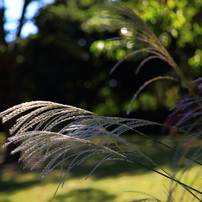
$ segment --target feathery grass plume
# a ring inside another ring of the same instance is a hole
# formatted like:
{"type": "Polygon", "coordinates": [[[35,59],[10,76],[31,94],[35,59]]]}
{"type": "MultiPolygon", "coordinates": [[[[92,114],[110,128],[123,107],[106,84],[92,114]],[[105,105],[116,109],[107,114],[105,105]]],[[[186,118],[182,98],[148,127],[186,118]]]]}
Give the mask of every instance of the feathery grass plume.
{"type": "MultiPolygon", "coordinates": [[[[133,56],[141,52],[146,52],[152,55],[150,56],[144,60],[142,62],[139,66],[136,71],[138,73],[140,69],[143,65],[146,62],[151,59],[158,58],[165,61],[175,70],[178,75],[182,80],[182,81],[186,81],[183,74],[178,66],[167,51],[160,41],[156,36],[141,18],[132,10],[120,2],[110,1],[114,7],[110,6],[111,7],[104,7],[108,10],[111,11],[109,19],[111,19],[111,23],[109,24],[115,24],[116,25],[110,27],[114,27],[121,28],[125,27],[130,30],[134,33],[134,36],[128,37],[126,38],[133,40],[132,44],[134,45],[138,43],[140,43],[142,47],[142,48],[135,51],[131,53],[125,57],[115,65],[111,72],[113,72],[119,64],[129,56],[133,56]],[[115,14],[115,17],[112,17],[111,14],[115,14]]],[[[123,37],[124,39],[127,37],[123,37]]]]}
{"type": "Polygon", "coordinates": [[[195,91],[195,95],[194,95],[191,93],[187,95],[183,98],[177,101],[173,112],[170,116],[174,116],[178,117],[178,119],[175,124],[178,128],[185,129],[191,131],[197,127],[198,125],[200,129],[200,127],[202,120],[202,116],[201,118],[202,112],[202,108],[201,104],[202,100],[202,90],[201,92],[202,87],[201,82],[202,84],[202,78],[200,78],[198,79],[193,81],[194,84],[197,85],[194,90],[195,91]]]}
{"type": "Polygon", "coordinates": [[[167,79],[172,80],[176,80],[172,77],[166,76],[158,76],[160,77],[156,77],[145,82],[138,90],[133,96],[133,98],[131,100],[127,111],[126,113],[128,116],[131,110],[132,106],[132,105],[135,100],[141,91],[149,84],[155,81],[163,79],[163,80],[167,79]]]}
{"type": "MultiPolygon", "coordinates": [[[[41,174],[41,179],[60,164],[69,159],[73,159],[72,160],[68,167],[67,172],[69,172],[74,166],[78,165],[93,155],[104,154],[103,158],[97,162],[97,164],[91,173],[102,163],[108,160],[122,160],[135,163],[134,162],[131,157],[146,159],[153,163],[150,159],[134,146],[129,143],[120,137],[121,134],[130,129],[154,123],[141,120],[128,120],[123,118],[109,117],[102,117],[88,111],[74,107],[46,101],[33,101],[20,104],[6,110],[0,113],[3,123],[22,113],[29,112],[16,120],[16,124],[10,129],[11,134],[15,134],[10,137],[4,147],[12,143],[22,141],[21,145],[11,152],[14,153],[24,150],[24,153],[19,160],[25,161],[25,166],[31,165],[31,169],[32,169],[41,163],[47,161],[47,163],[41,174]],[[62,123],[66,123],[66,125],[59,129],[56,133],[54,128],[62,123]],[[81,149],[70,155],[67,153],[81,147],[81,149]],[[113,126],[117,124],[117,128],[113,126]]],[[[66,174],[63,180],[64,181],[66,174]]]]}
{"type": "MultiPolygon", "coordinates": [[[[185,172],[195,163],[202,165],[197,161],[201,154],[202,145],[197,149],[190,158],[187,154],[190,147],[190,141],[187,147],[183,151],[175,149],[139,132],[136,128],[141,126],[154,125],[160,125],[150,121],[135,119],[130,119],[115,117],[104,117],[82,109],[67,105],[46,101],[33,101],[31,102],[23,103],[10,108],[0,113],[3,123],[22,114],[17,120],[15,125],[10,129],[10,133],[14,136],[10,137],[4,147],[12,143],[21,142],[21,145],[16,148],[12,153],[24,150],[20,160],[25,162],[25,167],[30,166],[32,170],[41,163],[47,162],[40,176],[42,179],[51,171],[65,162],[67,162],[68,166],[65,173],[61,178],[58,188],[63,185],[69,171],[91,157],[98,155],[98,157],[94,167],[87,177],[91,174],[103,163],[110,160],[115,160],[126,161],[131,163],[135,163],[175,182],[174,188],[179,185],[192,195],[196,200],[201,201],[202,192],[189,185],[182,182],[173,174],[160,167],[140,150],[119,136],[130,129],[138,134],[155,141],[171,150],[176,152],[180,158],[176,167],[182,166],[181,162],[189,162],[183,171],[185,172]],[[153,164],[155,168],[146,165],[142,159],[153,164]],[[102,157],[99,156],[102,153],[102,157]]],[[[135,36],[130,38],[140,42],[145,46],[141,49],[133,52],[129,55],[134,55],[140,52],[146,52],[153,55],[143,61],[139,66],[138,71],[144,63],[153,58],[158,58],[164,60],[170,64],[174,69],[183,82],[186,81],[182,73],[158,39],[142,20],[131,10],[118,2],[114,2],[114,7],[108,8],[120,16],[115,20],[122,20],[125,24],[123,25],[135,30],[135,36]]],[[[195,116],[199,116],[202,112],[198,106],[190,111],[189,111],[177,126],[195,116]]],[[[180,100],[176,107],[177,111],[188,107],[196,101],[191,98],[187,100],[180,100]]],[[[140,201],[154,200],[151,196],[150,198],[138,199],[140,201]]],[[[172,197],[172,191],[171,189],[167,202],[170,202],[172,197]]],[[[148,84],[154,80],[150,80],[144,85],[148,84]]],[[[200,135],[194,137],[200,139],[200,135]]],[[[117,67],[115,66],[112,71],[117,67]]]]}
{"type": "MultiPolygon", "coordinates": [[[[194,87],[194,91],[195,95],[191,94],[192,93],[188,94],[181,99],[177,101],[176,106],[172,109],[174,110],[170,117],[170,119],[174,117],[175,123],[173,126],[177,128],[181,134],[179,138],[179,142],[177,146],[177,150],[183,154],[175,154],[172,167],[174,172],[172,172],[174,176],[178,176],[178,180],[182,180],[184,178],[188,178],[191,173],[192,181],[188,184],[193,187],[201,174],[202,170],[201,166],[194,172],[189,171],[194,168],[194,161],[200,161],[202,156],[202,141],[201,137],[202,133],[201,129],[202,117],[202,107],[200,103],[202,100],[201,87],[202,78],[193,81],[194,87]],[[191,160],[184,157],[189,154],[191,160]]],[[[171,196],[173,192],[177,192],[178,184],[176,183],[171,183],[170,191],[171,196]]],[[[188,200],[186,192],[181,196],[181,201],[188,200]]],[[[197,189],[201,191],[201,186],[197,189]]]]}
{"type": "Polygon", "coordinates": [[[33,101],[20,104],[6,110],[0,113],[3,123],[14,117],[26,112],[26,114],[17,119],[16,124],[11,128],[10,132],[15,135],[10,137],[4,147],[12,143],[21,142],[21,145],[11,152],[15,153],[19,151],[25,151],[19,160],[25,162],[25,166],[31,166],[31,170],[41,163],[46,162],[46,164],[40,176],[42,179],[51,171],[68,160],[70,160],[66,173],[62,176],[59,186],[63,185],[69,171],[94,155],[103,154],[103,157],[99,160],[95,162],[95,166],[92,170],[89,175],[93,173],[96,168],[106,161],[113,160],[128,161],[126,162],[135,163],[141,166],[159,174],[178,183],[193,195],[196,195],[192,192],[200,193],[200,192],[181,182],[166,170],[160,167],[141,151],[121,137],[119,136],[128,130],[132,130],[140,134],[142,134],[135,129],[138,127],[148,125],[154,125],[158,123],[137,119],[130,119],[114,117],[105,117],[99,116],[91,112],[67,105],[44,101],[33,101]],[[161,170],[154,169],[140,160],[146,160],[161,170]],[[54,128],[62,123],[66,123],[60,129],[54,128]]]}
{"type": "MultiPolygon", "coordinates": [[[[113,40],[121,40],[119,39],[128,40],[126,44],[128,43],[137,49],[129,53],[119,61],[116,64],[111,70],[110,73],[113,73],[120,64],[129,57],[135,56],[140,53],[147,53],[148,55],[139,65],[136,70],[136,75],[145,63],[152,59],[160,59],[168,63],[174,70],[180,79],[184,86],[186,86],[191,92],[191,87],[189,83],[180,69],[173,59],[157,37],[141,18],[132,10],[121,3],[116,1],[110,1],[114,6],[105,7],[110,13],[107,18],[111,20],[110,22],[111,28],[119,28],[117,29],[127,28],[132,34],[132,36],[117,37],[113,40]]],[[[176,80],[178,79],[166,76],[162,76],[160,77],[156,77],[149,80],[144,84],[138,90],[133,97],[128,108],[127,113],[128,115],[130,112],[132,104],[141,90],[148,84],[155,80],[164,79],[169,79],[176,80]]]]}
{"type": "MultiPolygon", "coordinates": [[[[117,68],[119,64],[129,57],[134,56],[140,53],[146,52],[149,56],[143,60],[137,68],[136,73],[138,73],[144,64],[151,59],[157,58],[165,61],[173,68],[176,73],[180,78],[181,82],[188,88],[192,95],[191,98],[187,98],[182,100],[177,103],[175,113],[178,113],[178,111],[183,111],[186,107],[188,110],[189,106],[192,109],[186,111],[179,120],[179,121],[175,126],[175,128],[180,127],[181,131],[187,130],[187,126],[189,129],[185,134],[186,138],[183,139],[178,147],[181,152],[176,154],[177,157],[174,162],[178,164],[175,168],[184,167],[181,177],[189,169],[190,169],[194,162],[196,162],[201,156],[201,152],[202,146],[198,145],[200,146],[192,153],[191,157],[188,161],[186,158],[189,150],[193,148],[196,140],[200,138],[199,131],[194,137],[190,136],[190,132],[194,132],[191,130],[197,126],[195,125],[201,125],[201,118],[198,119],[199,116],[202,112],[201,103],[201,99],[195,93],[191,87],[190,83],[188,83],[182,72],[178,66],[174,61],[165,48],[159,40],[146,24],[145,24],[140,17],[129,8],[119,2],[113,2],[114,6],[113,8],[106,8],[114,14],[114,17],[110,15],[109,19],[111,19],[111,24],[115,23],[115,27],[111,26],[113,28],[126,28],[134,34],[131,36],[114,38],[119,40],[122,39],[130,41],[130,45],[135,45],[136,47],[138,43],[140,48],[132,52],[127,55],[122,59],[112,68],[111,73],[117,68]],[[187,124],[186,128],[184,122],[194,118],[192,117],[197,117],[197,120],[191,124],[187,124]],[[183,165],[185,161],[187,165],[183,165]],[[186,141],[186,148],[184,145],[186,141]],[[182,148],[179,147],[182,146],[182,148]]],[[[147,85],[156,80],[163,79],[173,79],[170,77],[165,77],[156,77],[144,83],[134,95],[127,111],[127,115],[130,112],[132,104],[142,89],[147,85]]],[[[168,196],[168,201],[172,201],[172,192],[173,187],[171,187],[171,190],[168,196]]],[[[194,196],[194,198],[200,201],[200,197],[194,196]]],[[[177,183],[173,186],[179,185],[181,183],[177,183]]]]}

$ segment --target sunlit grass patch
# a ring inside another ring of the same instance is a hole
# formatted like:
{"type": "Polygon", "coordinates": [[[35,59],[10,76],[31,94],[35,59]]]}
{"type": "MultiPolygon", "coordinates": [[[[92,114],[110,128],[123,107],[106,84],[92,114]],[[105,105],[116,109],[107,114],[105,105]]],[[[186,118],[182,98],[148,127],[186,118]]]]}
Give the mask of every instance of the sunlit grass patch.
{"type": "MultiPolygon", "coordinates": [[[[55,191],[58,185],[59,180],[53,180],[56,179],[53,173],[48,176],[42,181],[36,179],[36,173],[34,172],[26,173],[13,171],[9,180],[8,173],[5,181],[4,182],[8,189],[1,191],[0,201],[23,202],[27,202],[27,198],[31,202],[45,202],[49,201],[53,202],[61,200],[68,201],[81,201],[85,202],[90,201],[113,201],[111,202],[120,201],[128,201],[135,197],[134,193],[123,192],[126,191],[141,191],[150,189],[151,185],[153,187],[152,192],[160,196],[164,196],[164,188],[162,185],[162,190],[158,188],[160,184],[166,183],[159,176],[152,173],[140,174],[136,175],[134,171],[134,175],[129,175],[126,173],[119,175],[115,177],[103,177],[100,179],[96,178],[95,179],[93,175],[85,181],[84,176],[76,177],[76,173],[68,179],[65,183],[63,188],[59,189],[57,195],[53,198],[52,198],[55,191]],[[13,174],[16,172],[16,178],[13,174]]],[[[11,170],[6,169],[2,171],[2,177],[11,170]]],[[[116,165],[112,167],[116,170],[116,165]]]]}
{"type": "MultiPolygon", "coordinates": [[[[43,180],[37,180],[37,176],[40,172],[32,172],[22,171],[21,168],[17,169],[10,168],[1,170],[1,188],[0,201],[21,202],[31,202],[55,202],[68,201],[75,202],[79,201],[86,202],[97,202],[106,201],[115,202],[120,201],[124,202],[143,197],[145,196],[135,191],[149,193],[164,201],[168,193],[166,189],[169,185],[170,181],[152,172],[146,172],[136,173],[135,168],[133,173],[128,174],[127,171],[116,176],[96,178],[96,173],[86,180],[84,175],[77,177],[76,172],[71,174],[65,183],[63,188],[59,189],[55,197],[53,195],[58,185],[60,170],[53,171],[43,180]],[[5,188],[2,187],[2,183],[4,183],[5,188]]],[[[179,189],[176,195],[176,200],[183,195],[182,189],[179,189]]],[[[194,177],[190,174],[188,179],[185,180],[191,181],[194,177]]],[[[197,171],[198,167],[195,167],[190,173],[194,173],[197,171]]],[[[200,177],[195,187],[200,184],[202,179],[200,177]]],[[[118,167],[116,164],[112,166],[114,170],[118,167]]]]}

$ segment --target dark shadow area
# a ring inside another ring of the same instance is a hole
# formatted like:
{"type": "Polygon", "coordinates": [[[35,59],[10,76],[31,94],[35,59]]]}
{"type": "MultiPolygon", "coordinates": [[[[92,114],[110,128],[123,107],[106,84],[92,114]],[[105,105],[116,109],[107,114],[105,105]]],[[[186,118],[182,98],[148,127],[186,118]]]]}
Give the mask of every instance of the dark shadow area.
{"type": "Polygon", "coordinates": [[[85,202],[109,202],[116,198],[116,196],[111,194],[109,194],[105,191],[96,189],[78,189],[71,191],[66,194],[61,195],[57,195],[53,198],[48,201],[49,202],[80,202],[78,201],[85,202]]]}
{"type": "Polygon", "coordinates": [[[36,178],[34,180],[24,181],[24,180],[22,177],[22,182],[19,182],[19,178],[17,181],[16,178],[20,175],[23,177],[22,174],[26,174],[28,172],[32,172],[28,170],[23,170],[22,165],[20,164],[8,164],[6,165],[1,165],[0,168],[0,192],[5,192],[10,193],[13,191],[19,190],[33,186],[38,183],[39,183],[39,180],[36,174],[36,178]],[[4,175],[5,174],[5,170],[7,175],[6,180],[4,175]]]}
{"type": "Polygon", "coordinates": [[[38,183],[39,183],[39,181],[36,177],[36,180],[32,180],[24,182],[17,182],[14,180],[5,181],[0,183],[0,193],[1,191],[4,192],[11,193],[13,191],[19,190],[33,186],[38,183]]]}

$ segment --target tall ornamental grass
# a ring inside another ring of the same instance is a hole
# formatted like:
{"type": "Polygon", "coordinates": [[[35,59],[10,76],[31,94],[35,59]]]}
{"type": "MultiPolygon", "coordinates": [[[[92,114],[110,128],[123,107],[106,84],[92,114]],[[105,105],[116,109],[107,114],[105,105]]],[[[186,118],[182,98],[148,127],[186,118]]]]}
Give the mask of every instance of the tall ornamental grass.
{"type": "MultiPolygon", "coordinates": [[[[20,144],[12,153],[23,151],[21,158],[18,160],[24,162],[26,167],[33,169],[43,162],[44,167],[39,177],[43,178],[55,168],[60,167],[66,171],[61,177],[58,187],[63,186],[69,171],[86,160],[91,161],[91,157],[95,156],[96,161],[92,162],[92,169],[87,178],[102,164],[108,161],[126,161],[132,164],[137,164],[170,180],[171,184],[167,188],[167,202],[175,201],[174,195],[181,189],[185,190],[182,195],[180,201],[202,201],[202,193],[199,188],[194,187],[194,183],[196,179],[202,177],[197,173],[191,173],[195,176],[192,182],[187,182],[183,180],[190,169],[196,165],[201,168],[202,147],[201,140],[201,121],[202,109],[201,104],[202,98],[200,94],[195,94],[183,74],[183,73],[156,36],[137,14],[123,4],[112,1],[111,7],[104,7],[110,14],[104,17],[111,22],[111,27],[119,29],[126,26],[133,33],[132,37],[123,38],[129,40],[131,44],[135,45],[139,44],[141,48],[132,52],[117,63],[111,71],[115,71],[119,64],[127,58],[143,52],[148,53],[148,57],[143,60],[137,69],[137,73],[143,65],[148,61],[155,58],[161,59],[167,62],[175,71],[177,77],[162,76],[154,78],[146,82],[135,94],[132,100],[127,113],[129,113],[134,100],[145,86],[157,80],[164,79],[176,79],[181,81],[191,92],[189,96],[185,97],[177,102],[172,114],[178,117],[176,125],[172,126],[168,126],[146,120],[133,118],[107,117],[101,116],[92,112],[71,106],[48,101],[38,101],[26,102],[12,107],[0,113],[3,123],[17,116],[16,124],[10,130],[11,135],[3,147],[19,142],[20,144]],[[135,134],[143,136],[154,141],[173,152],[174,159],[170,170],[164,169],[155,162],[141,150],[138,146],[127,141],[122,134],[126,133],[131,130],[135,134]],[[139,131],[139,127],[144,127],[149,125],[159,125],[177,130],[181,133],[179,144],[174,148],[165,142],[161,142],[139,131]],[[63,165],[68,162],[67,168],[63,165]]],[[[145,198],[139,199],[134,199],[131,201],[162,201],[156,196],[151,196],[148,190],[143,190],[145,193],[145,198]]],[[[197,86],[201,90],[202,84],[197,86]]],[[[197,82],[202,81],[200,77],[197,82]]],[[[134,183],[133,191],[136,188],[134,183]]],[[[123,39],[118,37],[117,39],[123,39]]]]}

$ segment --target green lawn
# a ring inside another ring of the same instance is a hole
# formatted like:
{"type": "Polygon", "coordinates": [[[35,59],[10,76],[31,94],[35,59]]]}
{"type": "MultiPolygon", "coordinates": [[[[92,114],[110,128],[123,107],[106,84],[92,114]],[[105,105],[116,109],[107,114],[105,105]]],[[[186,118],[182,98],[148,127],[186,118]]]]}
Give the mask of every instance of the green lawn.
{"type": "MultiPolygon", "coordinates": [[[[121,173],[120,175],[103,177],[96,177],[92,176],[85,181],[85,176],[76,177],[76,172],[74,176],[69,176],[69,179],[67,179],[63,188],[58,190],[57,194],[53,199],[53,195],[57,187],[60,171],[58,170],[53,172],[42,181],[37,179],[38,172],[31,172],[23,171],[19,168],[17,169],[12,167],[1,170],[1,188],[0,201],[5,202],[37,202],[35,201],[42,202],[61,202],[65,201],[78,202],[80,201],[85,202],[121,201],[129,201],[134,198],[140,197],[142,195],[124,191],[144,191],[155,195],[162,199],[165,199],[165,191],[166,191],[164,186],[168,181],[163,179],[163,177],[157,175],[150,172],[146,172],[135,174],[135,169],[133,174],[121,173]]],[[[115,165],[113,169],[116,169],[115,165]]]]}
{"type": "MultiPolygon", "coordinates": [[[[139,191],[151,194],[163,201],[165,201],[167,194],[167,189],[170,185],[170,181],[159,175],[134,164],[123,162],[108,162],[100,166],[86,181],[85,178],[91,170],[92,166],[85,164],[75,168],[69,175],[63,187],[59,189],[55,197],[53,196],[59,183],[61,169],[58,169],[53,171],[43,180],[38,179],[41,169],[40,167],[30,172],[28,169],[23,170],[21,164],[17,165],[10,165],[2,167],[0,171],[0,201],[4,202],[70,202],[124,202],[131,201],[132,199],[145,198],[146,196],[140,193],[126,192],[127,191],[139,191]]],[[[164,168],[169,169],[169,165],[172,161],[173,153],[157,145],[156,145],[151,141],[145,141],[144,139],[131,136],[131,140],[141,148],[145,153],[149,155],[164,168]]],[[[196,166],[190,173],[189,177],[185,180],[191,181],[193,178],[197,168],[196,166]]],[[[197,185],[201,183],[202,178],[198,178],[197,185]]],[[[177,193],[178,197],[181,196],[182,191],[177,193]]]]}

